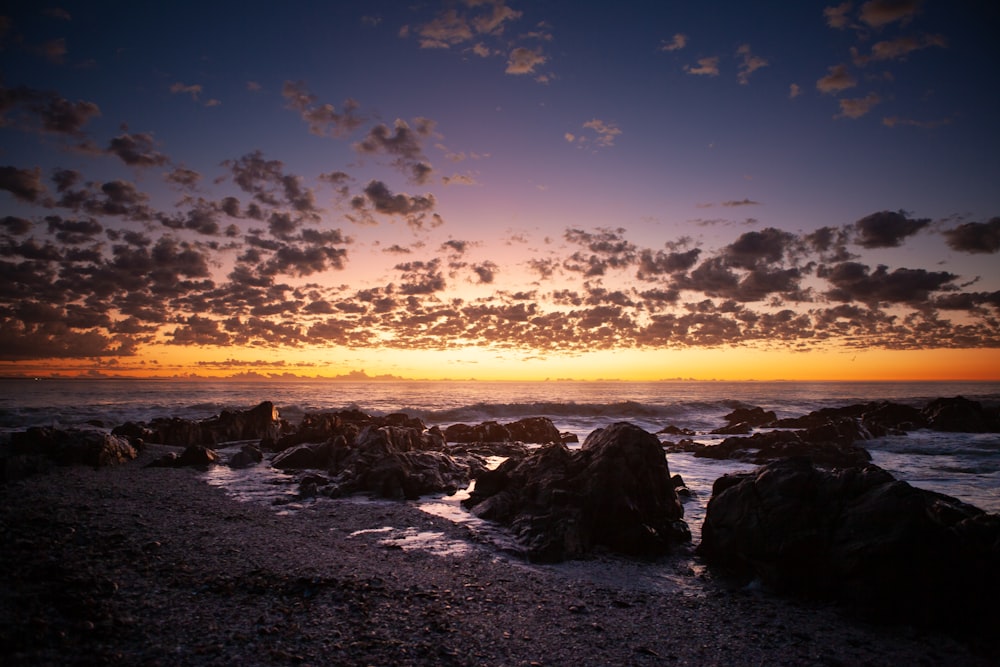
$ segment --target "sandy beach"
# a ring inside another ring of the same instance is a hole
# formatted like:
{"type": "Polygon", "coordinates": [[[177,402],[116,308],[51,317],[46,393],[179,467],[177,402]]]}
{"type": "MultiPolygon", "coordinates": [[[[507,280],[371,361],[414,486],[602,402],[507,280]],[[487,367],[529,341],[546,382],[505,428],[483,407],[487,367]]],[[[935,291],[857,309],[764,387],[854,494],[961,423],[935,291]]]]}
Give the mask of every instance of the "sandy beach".
{"type": "Polygon", "coordinates": [[[651,664],[704,665],[988,665],[998,654],[978,641],[928,633],[913,628],[869,625],[826,605],[778,599],[759,592],[729,590],[719,582],[689,574],[690,581],[673,592],[649,586],[641,571],[651,566],[607,556],[579,565],[537,566],[518,561],[472,539],[467,529],[406,504],[324,499],[288,515],[259,504],[238,502],[205,482],[195,468],[144,468],[145,464],[173,448],[152,445],[134,462],[111,468],[63,467],[3,486],[0,629],[4,664],[283,665],[600,665],[651,664]],[[387,529],[440,533],[440,539],[462,541],[470,547],[455,555],[401,548],[386,539],[387,529]]]}

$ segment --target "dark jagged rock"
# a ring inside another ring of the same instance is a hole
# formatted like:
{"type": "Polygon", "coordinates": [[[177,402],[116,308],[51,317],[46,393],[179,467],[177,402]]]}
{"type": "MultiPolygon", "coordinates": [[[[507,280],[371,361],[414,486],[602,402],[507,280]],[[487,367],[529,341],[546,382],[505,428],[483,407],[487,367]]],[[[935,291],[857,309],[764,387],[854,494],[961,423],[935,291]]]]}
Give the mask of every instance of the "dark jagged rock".
{"type": "Polygon", "coordinates": [[[190,445],[185,448],[181,454],[171,452],[149,463],[146,467],[206,467],[220,463],[221,458],[216,450],[200,445],[190,445]]]}
{"type": "Polygon", "coordinates": [[[251,444],[244,444],[239,451],[234,454],[228,461],[228,465],[232,468],[246,468],[261,463],[263,459],[263,454],[261,449],[251,444]]]}
{"type": "Polygon", "coordinates": [[[126,438],[95,429],[57,429],[45,427],[34,427],[22,432],[12,433],[9,441],[0,453],[0,462],[5,480],[12,481],[46,470],[51,466],[87,465],[97,467],[121,464],[136,458],[139,453],[126,438]]]}
{"type": "MultiPolygon", "coordinates": [[[[356,409],[350,409],[336,412],[310,413],[305,415],[297,428],[289,430],[273,442],[266,443],[265,448],[274,451],[282,451],[303,443],[319,443],[341,436],[348,442],[352,442],[366,426],[388,426],[413,429],[423,432],[427,428],[420,419],[401,413],[395,413],[384,416],[373,416],[356,409]]],[[[435,425],[430,431],[439,431],[435,425]]]]}
{"type": "Polygon", "coordinates": [[[475,455],[483,457],[503,457],[520,459],[528,455],[531,450],[521,442],[475,442],[448,444],[446,451],[452,455],[475,455]]]}
{"type": "Polygon", "coordinates": [[[283,450],[271,460],[271,466],[282,470],[309,469],[327,469],[331,462],[336,441],[344,441],[343,435],[333,439],[318,443],[312,442],[300,444],[283,450]]]}
{"type": "Polygon", "coordinates": [[[766,411],[760,407],[755,407],[751,408],[737,408],[723,418],[732,426],[737,424],[744,423],[753,427],[766,425],[776,421],[777,417],[774,411],[766,411]]]}
{"type": "Polygon", "coordinates": [[[938,398],[931,402],[923,409],[922,414],[926,420],[929,428],[939,431],[950,432],[982,433],[989,432],[1000,432],[1000,415],[997,410],[987,411],[981,403],[960,396],[952,398],[938,398]]]}
{"type": "Polygon", "coordinates": [[[510,526],[533,561],[554,561],[582,557],[598,546],[637,557],[663,554],[679,542],[690,539],[680,502],[674,489],[665,455],[658,439],[653,435],[632,424],[622,422],[593,432],[578,450],[571,450],[560,443],[545,445],[522,460],[509,460],[494,470],[481,473],[471,496],[464,504],[480,517],[510,526]]]}
{"type": "Polygon", "coordinates": [[[243,411],[224,411],[215,417],[198,421],[174,417],[154,419],[148,423],[129,422],[113,429],[112,433],[152,443],[183,447],[194,446],[215,446],[220,443],[241,440],[275,440],[290,427],[287,423],[279,418],[278,412],[272,402],[265,401],[251,409],[243,411]]]}
{"type": "Polygon", "coordinates": [[[415,499],[423,495],[439,493],[452,494],[468,485],[470,479],[469,466],[440,451],[443,444],[437,435],[411,428],[387,426],[380,427],[366,426],[350,446],[342,437],[332,442],[329,472],[332,477],[329,491],[330,495],[366,492],[382,498],[397,499],[415,499]]]}
{"type": "Polygon", "coordinates": [[[749,434],[753,431],[753,427],[751,424],[744,422],[738,422],[727,426],[718,428],[711,431],[712,434],[731,435],[749,434]]]}
{"type": "Polygon", "coordinates": [[[1000,588],[1000,515],[990,515],[950,497],[913,487],[874,465],[828,471],[819,470],[804,458],[791,458],[768,464],[753,472],[725,476],[716,481],[708,508],[698,552],[711,565],[744,578],[757,578],[776,591],[844,601],[856,610],[885,620],[931,624],[980,623],[992,628],[1000,618],[996,601],[1000,588]]]}
{"type": "MultiPolygon", "coordinates": [[[[818,465],[829,467],[847,467],[865,465],[871,460],[870,452],[852,443],[859,438],[858,423],[848,418],[835,423],[829,423],[810,429],[798,431],[787,431],[779,430],[757,433],[749,437],[730,437],[715,445],[702,445],[688,441],[681,451],[691,451],[696,458],[733,459],[759,464],[783,458],[796,457],[806,457],[818,465]]],[[[680,443],[673,448],[681,448],[680,443]]]]}
{"type": "Polygon", "coordinates": [[[563,436],[554,425],[550,419],[545,417],[530,417],[506,424],[501,424],[495,421],[487,421],[474,426],[465,424],[452,424],[445,429],[444,433],[448,442],[457,443],[490,442],[520,442],[534,444],[545,444],[563,442],[563,436]]]}
{"type": "Polygon", "coordinates": [[[696,433],[690,429],[677,427],[676,425],[669,424],[657,431],[657,435],[678,435],[689,436],[696,435],[696,433]]]}

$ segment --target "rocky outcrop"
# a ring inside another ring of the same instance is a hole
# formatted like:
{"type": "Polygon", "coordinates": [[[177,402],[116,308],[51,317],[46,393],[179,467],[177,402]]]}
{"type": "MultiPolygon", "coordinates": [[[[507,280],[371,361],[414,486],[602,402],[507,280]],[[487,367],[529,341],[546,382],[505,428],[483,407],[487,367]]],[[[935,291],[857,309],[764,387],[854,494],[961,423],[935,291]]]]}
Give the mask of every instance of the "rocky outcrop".
{"type": "Polygon", "coordinates": [[[678,443],[665,443],[667,450],[688,452],[699,458],[732,459],[760,465],[767,462],[790,457],[805,457],[824,467],[841,467],[862,466],[871,461],[871,455],[866,449],[853,443],[871,438],[858,421],[850,418],[841,418],[808,429],[796,430],[777,430],[755,433],[748,437],[729,437],[717,444],[706,445],[685,439],[678,443]]]}
{"type": "Polygon", "coordinates": [[[189,445],[179,455],[175,452],[170,452],[149,463],[146,467],[196,467],[203,468],[220,463],[221,459],[220,455],[213,449],[200,445],[189,445]]]}
{"type": "Polygon", "coordinates": [[[662,447],[655,436],[632,424],[621,422],[593,432],[578,450],[571,450],[560,443],[546,445],[520,460],[509,460],[494,470],[484,472],[477,477],[475,489],[464,504],[477,516],[509,526],[531,560],[551,562],[581,557],[599,547],[634,556],[652,556],[666,553],[673,545],[691,539],[662,447]]]}
{"type": "Polygon", "coordinates": [[[716,481],[708,508],[698,552],[711,566],[746,579],[756,578],[776,591],[840,600],[862,613],[887,620],[930,624],[999,621],[996,599],[1000,592],[1000,515],[991,515],[947,496],[915,488],[873,465],[824,472],[801,457],[769,463],[752,473],[728,475],[716,481]]]}
{"type": "Polygon", "coordinates": [[[374,416],[356,409],[350,409],[335,412],[307,413],[297,427],[288,429],[277,439],[262,443],[265,448],[274,451],[282,451],[303,443],[317,443],[342,437],[348,442],[353,442],[364,428],[371,426],[378,428],[388,426],[412,429],[422,432],[426,430],[437,433],[440,431],[436,426],[429,429],[417,418],[401,413],[395,413],[384,416],[374,416]]]}
{"type": "Polygon", "coordinates": [[[922,415],[926,420],[929,428],[939,431],[975,433],[1000,432],[1000,413],[997,409],[987,410],[981,403],[960,397],[952,398],[938,398],[927,405],[922,411],[922,415]]]}
{"type": "Polygon", "coordinates": [[[534,444],[545,444],[563,442],[563,437],[550,419],[543,417],[530,417],[506,424],[501,424],[495,421],[487,421],[474,426],[459,423],[450,425],[445,429],[444,434],[448,442],[455,443],[494,442],[520,442],[534,444]]]}
{"type": "Polygon", "coordinates": [[[279,416],[273,402],[264,401],[252,409],[241,411],[225,411],[214,417],[200,421],[177,418],[159,418],[146,423],[129,422],[113,429],[112,433],[137,441],[185,447],[192,446],[215,446],[220,443],[242,440],[260,440],[273,441],[290,428],[279,416]]]}
{"type": "Polygon", "coordinates": [[[116,465],[135,459],[138,453],[135,447],[125,438],[94,429],[57,429],[45,427],[33,427],[25,431],[12,433],[9,441],[0,451],[0,467],[3,479],[11,481],[44,471],[51,466],[87,465],[96,467],[116,465]]]}

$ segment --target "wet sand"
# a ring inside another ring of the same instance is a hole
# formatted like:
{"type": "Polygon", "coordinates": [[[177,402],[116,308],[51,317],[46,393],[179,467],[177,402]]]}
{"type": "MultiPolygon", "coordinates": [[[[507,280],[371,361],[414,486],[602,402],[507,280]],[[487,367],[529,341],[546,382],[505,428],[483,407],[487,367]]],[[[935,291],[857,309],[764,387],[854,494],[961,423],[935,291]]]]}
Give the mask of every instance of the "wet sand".
{"type": "Polygon", "coordinates": [[[136,461],[114,468],[62,468],[1,487],[0,592],[0,660],[5,665],[289,665],[990,665],[1000,656],[974,638],[957,638],[900,626],[875,625],[847,616],[830,605],[779,599],[760,592],[733,590],[691,568],[687,556],[650,565],[602,555],[584,563],[544,566],[524,563],[477,539],[469,529],[405,504],[322,499],[285,515],[260,503],[239,502],[206,482],[199,470],[142,467],[172,447],[150,446],[136,461]]]}

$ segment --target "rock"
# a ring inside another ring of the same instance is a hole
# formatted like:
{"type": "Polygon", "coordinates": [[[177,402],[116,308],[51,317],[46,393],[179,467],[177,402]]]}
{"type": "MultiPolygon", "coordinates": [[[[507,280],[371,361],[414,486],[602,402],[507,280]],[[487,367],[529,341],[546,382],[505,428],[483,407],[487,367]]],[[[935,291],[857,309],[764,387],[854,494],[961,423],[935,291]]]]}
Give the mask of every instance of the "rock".
{"type": "Polygon", "coordinates": [[[934,625],[973,622],[995,623],[1000,619],[995,602],[1000,591],[1000,515],[987,515],[976,508],[946,496],[910,486],[874,465],[828,471],[819,470],[804,458],[790,458],[768,464],[751,473],[728,475],[715,482],[697,552],[712,566],[747,579],[755,578],[776,591],[838,600],[866,615],[891,621],[934,625]]]}
{"type": "MultiPolygon", "coordinates": [[[[327,469],[331,463],[335,440],[331,440],[318,443],[306,443],[294,446],[282,451],[274,457],[271,462],[272,467],[283,470],[306,469],[327,469]]],[[[340,440],[344,440],[341,435],[340,440]]]]}
{"type": "Polygon", "coordinates": [[[669,424],[658,431],[657,430],[657,435],[679,435],[688,436],[697,435],[694,431],[685,428],[681,428],[671,424],[669,424]]]}
{"type": "Polygon", "coordinates": [[[550,419],[545,417],[529,417],[504,425],[494,421],[483,422],[475,426],[464,424],[452,424],[445,429],[444,434],[448,442],[457,443],[490,442],[519,442],[535,444],[544,444],[562,442],[563,436],[554,425],[550,419]]]}
{"type": "Polygon", "coordinates": [[[238,452],[229,459],[228,464],[231,468],[247,468],[262,462],[263,456],[261,449],[251,444],[244,444],[238,452]]]}
{"type": "MultiPolygon", "coordinates": [[[[395,413],[382,417],[373,416],[356,409],[335,412],[319,413],[306,413],[297,428],[290,428],[283,435],[272,442],[267,443],[266,447],[273,451],[282,451],[299,444],[323,442],[341,436],[348,442],[352,442],[366,426],[392,426],[413,429],[422,432],[427,430],[421,420],[402,413],[395,413]]],[[[434,427],[429,431],[440,434],[438,427],[434,427]]],[[[443,446],[444,439],[442,434],[440,440],[443,446]]]]}
{"type": "Polygon", "coordinates": [[[744,422],[739,422],[715,429],[710,432],[713,434],[733,435],[742,434],[749,434],[754,430],[751,424],[744,422]]]}
{"type": "Polygon", "coordinates": [[[463,503],[479,517],[510,526],[531,560],[549,562],[582,557],[598,546],[637,557],[665,554],[673,545],[691,538],[683,518],[683,509],[675,492],[664,452],[657,437],[630,423],[621,422],[592,432],[578,450],[571,450],[560,443],[547,444],[521,460],[508,460],[495,470],[482,472],[469,499],[463,503]]]}
{"type": "MultiPolygon", "coordinates": [[[[871,460],[871,454],[865,449],[853,444],[853,438],[858,432],[855,420],[846,419],[842,424],[827,423],[812,429],[797,431],[778,430],[754,434],[749,437],[735,437],[727,438],[717,445],[698,446],[696,442],[683,451],[693,451],[693,455],[698,458],[733,459],[759,464],[783,458],[798,457],[808,458],[818,465],[829,467],[847,467],[865,465],[871,460]]],[[[673,447],[679,448],[680,443],[673,447]]]]}
{"type": "Polygon", "coordinates": [[[974,433],[999,432],[996,410],[991,414],[984,409],[981,403],[960,396],[952,398],[938,398],[931,402],[923,409],[922,414],[926,420],[929,428],[937,431],[974,433]]]}
{"type": "Polygon", "coordinates": [[[766,425],[778,420],[774,411],[766,411],[759,407],[752,408],[738,408],[725,416],[724,418],[729,425],[744,423],[753,427],[766,425]]]}
{"type": "Polygon", "coordinates": [[[223,411],[220,415],[200,421],[172,417],[155,419],[146,424],[130,422],[113,429],[113,433],[143,440],[147,442],[175,446],[214,446],[222,442],[241,440],[275,440],[289,428],[288,424],[279,418],[277,410],[271,401],[264,401],[252,409],[241,411],[223,411]]]}
{"type": "Polygon", "coordinates": [[[9,471],[16,475],[25,475],[44,470],[49,463],[59,466],[86,465],[97,467],[116,465],[135,459],[139,453],[127,438],[95,429],[59,429],[44,427],[34,427],[22,432],[11,433],[9,442],[4,453],[6,464],[12,466],[9,471]]]}
{"type": "Polygon", "coordinates": [[[170,452],[148,464],[146,467],[204,467],[221,463],[221,458],[215,450],[201,445],[189,445],[179,455],[175,452],[170,452]]]}
{"type": "Polygon", "coordinates": [[[391,499],[415,499],[423,495],[440,493],[451,494],[468,485],[470,480],[469,466],[437,449],[442,445],[436,435],[413,428],[386,426],[380,427],[367,426],[349,446],[344,439],[337,440],[332,450],[330,467],[332,494],[367,492],[376,496],[391,499]]]}

